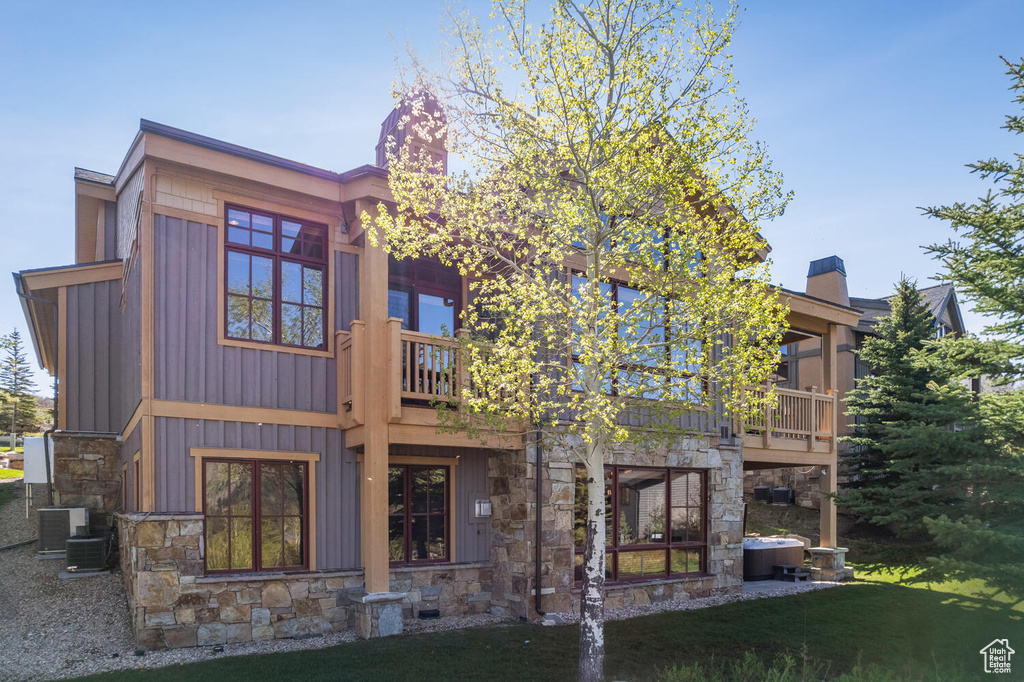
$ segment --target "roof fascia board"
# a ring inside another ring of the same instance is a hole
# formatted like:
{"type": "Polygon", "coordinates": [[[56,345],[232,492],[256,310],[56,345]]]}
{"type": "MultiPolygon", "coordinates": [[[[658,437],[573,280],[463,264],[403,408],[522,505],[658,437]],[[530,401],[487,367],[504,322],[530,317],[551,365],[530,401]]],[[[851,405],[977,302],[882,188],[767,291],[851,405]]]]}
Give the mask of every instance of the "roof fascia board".
{"type": "Polygon", "coordinates": [[[121,260],[114,260],[80,265],[24,271],[15,274],[20,277],[25,287],[25,293],[36,295],[42,290],[65,286],[73,286],[121,279],[123,272],[123,265],[121,260]]]}

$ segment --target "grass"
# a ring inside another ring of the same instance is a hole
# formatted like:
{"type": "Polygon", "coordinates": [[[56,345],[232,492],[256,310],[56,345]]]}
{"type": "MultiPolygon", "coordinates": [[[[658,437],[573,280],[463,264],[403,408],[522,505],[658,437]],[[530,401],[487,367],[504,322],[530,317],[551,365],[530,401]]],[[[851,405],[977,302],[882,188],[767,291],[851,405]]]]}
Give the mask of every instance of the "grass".
{"type": "Polygon", "coordinates": [[[23,478],[24,472],[20,470],[14,469],[0,469],[0,480],[9,479],[18,479],[23,478]]]}
{"type": "MultiPolygon", "coordinates": [[[[872,667],[883,676],[847,679],[974,679],[981,670],[979,649],[997,637],[1024,642],[1023,614],[975,597],[899,586],[879,580],[779,599],[739,602],[705,610],[665,613],[606,624],[608,680],[705,679],[700,677],[670,677],[686,666],[731,665],[745,660],[748,651],[767,666],[783,656],[814,661],[814,670],[826,679],[872,667]]],[[[124,671],[88,678],[109,681],[142,680],[148,682],[178,680],[227,682],[252,679],[339,679],[362,681],[489,680],[571,680],[576,676],[577,627],[542,628],[525,623],[355,643],[319,650],[211,660],[205,662],[148,671],[124,671]]]]}

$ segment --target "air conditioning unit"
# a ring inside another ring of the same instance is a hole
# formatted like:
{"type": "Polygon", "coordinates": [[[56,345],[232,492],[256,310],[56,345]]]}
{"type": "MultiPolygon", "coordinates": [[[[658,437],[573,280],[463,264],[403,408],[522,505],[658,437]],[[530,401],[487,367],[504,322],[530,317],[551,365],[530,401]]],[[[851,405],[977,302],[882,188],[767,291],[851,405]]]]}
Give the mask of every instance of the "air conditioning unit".
{"type": "Polygon", "coordinates": [[[787,487],[777,487],[772,490],[772,504],[777,505],[789,505],[793,504],[793,494],[791,489],[787,487]]]}
{"type": "Polygon", "coordinates": [[[66,540],[70,537],[79,533],[87,534],[89,525],[89,514],[87,508],[58,508],[50,507],[38,509],[39,547],[39,553],[61,553],[66,551],[66,540]]]}
{"type": "Polygon", "coordinates": [[[98,571],[106,569],[106,540],[102,538],[83,538],[73,537],[66,540],[66,563],[68,570],[76,572],[98,571]]]}
{"type": "Polygon", "coordinates": [[[770,503],[772,496],[772,489],[768,486],[756,486],[753,488],[754,498],[755,501],[759,502],[770,503]]]}

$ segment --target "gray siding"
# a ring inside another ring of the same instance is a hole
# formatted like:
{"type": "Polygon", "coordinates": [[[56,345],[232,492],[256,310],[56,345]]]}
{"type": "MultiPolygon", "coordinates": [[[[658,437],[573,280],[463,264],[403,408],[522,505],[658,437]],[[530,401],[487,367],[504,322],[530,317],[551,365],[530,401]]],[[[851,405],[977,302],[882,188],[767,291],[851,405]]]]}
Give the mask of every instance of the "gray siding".
{"type": "MultiPolygon", "coordinates": [[[[121,375],[116,397],[119,410],[116,424],[118,432],[126,425],[141,400],[141,266],[136,258],[129,273],[125,287],[123,311],[119,307],[120,323],[121,350],[119,354],[119,362],[121,375]]],[[[120,291],[121,283],[116,282],[116,285],[120,291]]]]}
{"type": "Polygon", "coordinates": [[[166,512],[193,511],[195,502],[194,479],[195,471],[190,449],[194,447],[286,451],[318,452],[321,459],[316,463],[317,569],[355,568],[359,566],[359,487],[358,466],[354,453],[343,448],[343,435],[339,430],[307,427],[165,418],[159,417],[155,421],[156,510],[166,512]]]}
{"type": "MultiPolygon", "coordinates": [[[[155,396],[159,399],[217,404],[325,412],[336,411],[335,359],[283,352],[225,346],[217,344],[217,258],[217,235],[215,227],[158,215],[155,219],[156,278],[155,283],[155,396]]],[[[341,307],[351,310],[351,287],[345,287],[341,307]]],[[[351,277],[350,268],[339,268],[339,277],[343,282],[351,277]]]]}
{"type": "Polygon", "coordinates": [[[124,484],[127,490],[126,498],[127,500],[127,508],[131,510],[137,509],[136,501],[134,499],[134,468],[132,464],[134,455],[137,452],[141,449],[143,430],[143,426],[141,422],[123,440],[121,445],[119,465],[127,464],[127,475],[124,484]]]}
{"type": "Polygon", "coordinates": [[[335,283],[336,301],[335,324],[336,330],[348,331],[351,329],[350,322],[355,319],[359,319],[359,293],[358,256],[352,253],[342,252],[337,252],[335,256],[335,283]]]}
{"type": "Polygon", "coordinates": [[[119,432],[122,425],[118,423],[121,372],[120,359],[120,281],[109,281],[72,286],[67,288],[67,358],[66,381],[62,391],[63,400],[60,409],[65,413],[67,430],[77,431],[119,432]]]}

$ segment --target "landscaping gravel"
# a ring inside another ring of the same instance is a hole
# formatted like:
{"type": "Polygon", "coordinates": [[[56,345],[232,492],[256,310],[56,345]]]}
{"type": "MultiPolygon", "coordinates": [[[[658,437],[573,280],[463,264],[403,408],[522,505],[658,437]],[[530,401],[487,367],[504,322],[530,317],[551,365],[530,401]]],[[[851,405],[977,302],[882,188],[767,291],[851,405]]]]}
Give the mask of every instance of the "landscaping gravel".
{"type": "MultiPolygon", "coordinates": [[[[120,669],[151,668],[201,661],[216,657],[272,653],[323,648],[358,639],[352,631],[299,640],[276,640],[254,643],[224,645],[221,651],[206,647],[150,652],[136,657],[121,573],[59,580],[65,562],[58,560],[39,560],[35,543],[0,552],[0,680],[20,681],[64,679],[120,669]]],[[[834,582],[791,585],[782,590],[682,601],[671,601],[606,611],[608,620],[624,619],[666,611],[697,609],[731,602],[797,593],[833,587],[834,582]]],[[[16,485],[17,493],[12,501],[0,508],[0,547],[36,537],[35,518],[25,519],[24,490],[21,481],[0,481],[0,485],[16,485]]],[[[404,625],[404,636],[496,624],[508,620],[490,613],[432,620],[415,620],[404,625]]],[[[560,616],[559,623],[578,620],[578,614],[560,616]]]]}

